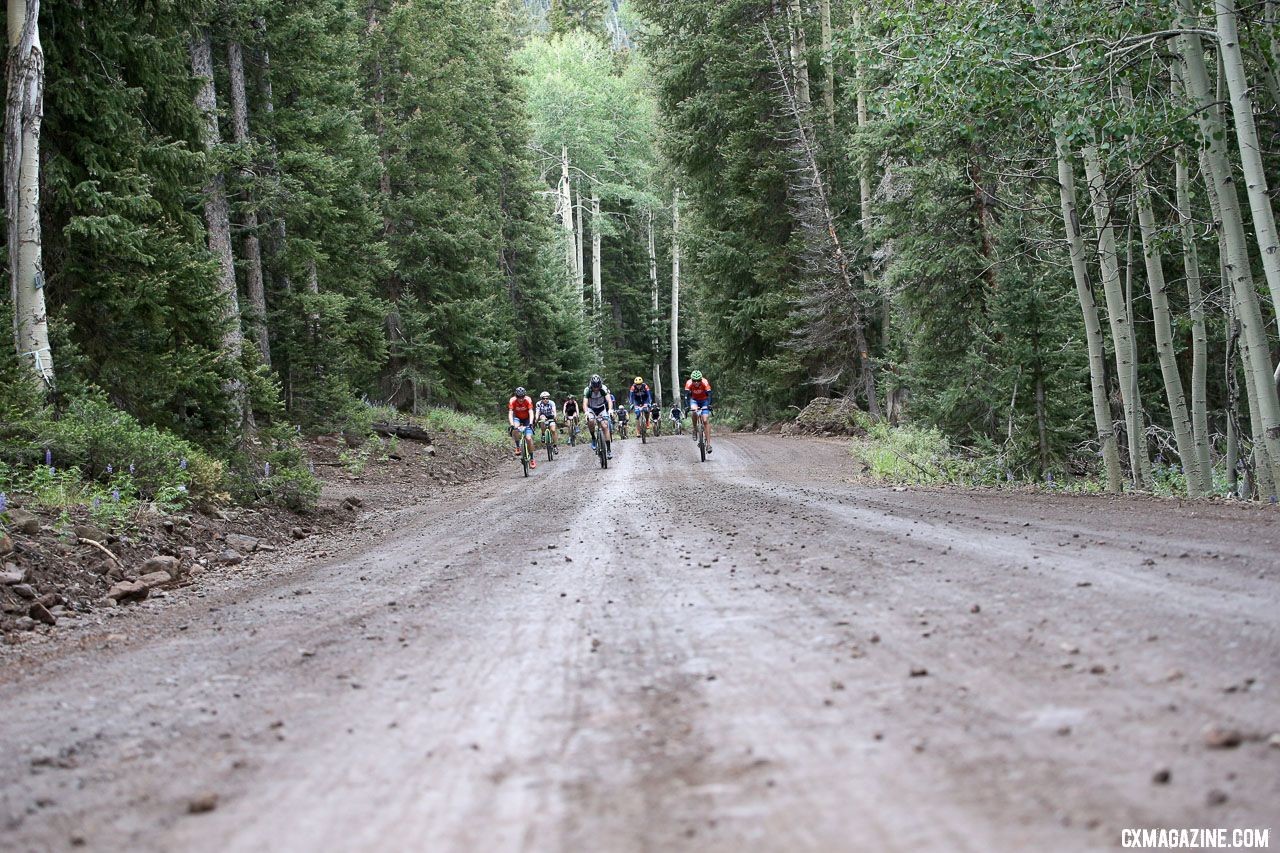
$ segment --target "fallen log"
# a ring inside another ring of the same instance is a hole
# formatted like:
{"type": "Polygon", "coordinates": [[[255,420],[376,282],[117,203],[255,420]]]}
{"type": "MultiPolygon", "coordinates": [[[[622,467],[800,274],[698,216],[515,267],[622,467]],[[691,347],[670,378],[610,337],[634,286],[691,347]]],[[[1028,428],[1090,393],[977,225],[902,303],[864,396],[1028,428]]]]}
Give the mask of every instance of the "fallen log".
{"type": "Polygon", "coordinates": [[[402,439],[432,443],[429,435],[426,430],[416,425],[408,424],[373,423],[371,428],[375,433],[385,436],[394,436],[402,439]]]}

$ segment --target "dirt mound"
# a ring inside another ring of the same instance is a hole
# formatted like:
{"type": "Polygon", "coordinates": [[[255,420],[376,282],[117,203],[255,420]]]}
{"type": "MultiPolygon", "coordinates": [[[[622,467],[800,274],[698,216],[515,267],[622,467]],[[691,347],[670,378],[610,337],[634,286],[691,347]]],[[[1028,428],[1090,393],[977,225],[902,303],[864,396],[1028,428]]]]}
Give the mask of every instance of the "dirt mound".
{"type": "Polygon", "coordinates": [[[844,398],[824,398],[815,398],[797,417],[794,421],[783,426],[781,431],[783,435],[815,435],[822,436],[835,435],[856,436],[865,435],[861,412],[852,399],[844,398]]]}

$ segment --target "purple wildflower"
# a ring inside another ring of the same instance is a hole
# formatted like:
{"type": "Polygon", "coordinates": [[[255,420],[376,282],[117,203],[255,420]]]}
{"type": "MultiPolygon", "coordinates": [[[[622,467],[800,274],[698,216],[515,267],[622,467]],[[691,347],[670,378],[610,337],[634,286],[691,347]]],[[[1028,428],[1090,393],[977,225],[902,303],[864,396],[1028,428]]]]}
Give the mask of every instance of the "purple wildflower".
{"type": "Polygon", "coordinates": [[[119,503],[121,495],[120,490],[117,488],[112,490],[112,498],[114,502],[119,503]]]}
{"type": "Polygon", "coordinates": [[[47,448],[45,452],[45,462],[46,466],[52,466],[52,454],[51,449],[47,448]]]}
{"type": "Polygon", "coordinates": [[[0,492],[0,512],[6,511],[7,507],[7,494],[3,492],[0,492]]]}
{"type": "Polygon", "coordinates": [[[185,457],[180,460],[179,467],[180,469],[185,471],[188,467],[188,461],[185,457]]]}

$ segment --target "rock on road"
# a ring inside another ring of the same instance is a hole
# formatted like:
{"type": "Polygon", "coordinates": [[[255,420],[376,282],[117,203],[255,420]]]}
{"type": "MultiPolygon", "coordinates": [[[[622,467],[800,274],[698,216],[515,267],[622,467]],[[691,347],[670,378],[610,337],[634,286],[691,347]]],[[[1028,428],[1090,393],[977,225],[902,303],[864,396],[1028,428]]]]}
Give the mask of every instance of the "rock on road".
{"type": "Polygon", "coordinates": [[[331,557],[286,556],[272,571],[247,572],[140,607],[42,651],[18,646],[0,658],[0,848],[18,850],[547,850],[1113,850],[1129,826],[1280,827],[1280,710],[1280,568],[1275,510],[1164,501],[875,488],[855,484],[846,450],[835,441],[723,436],[705,466],[687,437],[620,443],[608,472],[580,447],[522,480],[514,464],[493,480],[427,497],[418,505],[374,517],[374,533],[330,544],[331,557]],[[1205,727],[1240,736],[1239,745],[1213,748],[1205,727]]]}

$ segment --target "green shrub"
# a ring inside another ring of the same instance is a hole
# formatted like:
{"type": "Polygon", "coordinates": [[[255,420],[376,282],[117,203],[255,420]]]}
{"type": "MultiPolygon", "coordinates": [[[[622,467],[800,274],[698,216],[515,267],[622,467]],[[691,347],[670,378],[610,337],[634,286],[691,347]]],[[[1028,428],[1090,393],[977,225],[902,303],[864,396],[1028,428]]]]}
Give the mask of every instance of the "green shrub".
{"type": "Polygon", "coordinates": [[[509,440],[505,420],[500,416],[487,419],[445,408],[433,408],[418,418],[429,432],[438,431],[449,431],[466,440],[476,443],[505,447],[509,440]]]}
{"type": "Polygon", "coordinates": [[[43,420],[32,424],[31,442],[17,461],[29,463],[78,468],[86,479],[107,483],[114,474],[128,472],[139,494],[150,499],[162,486],[188,485],[190,468],[194,463],[202,474],[199,485],[202,490],[216,492],[217,463],[192,444],[155,428],[141,425],[127,414],[100,400],[82,399],[72,403],[67,412],[58,420],[43,420]]]}
{"type": "Polygon", "coordinates": [[[60,418],[52,419],[45,409],[28,410],[23,419],[6,424],[0,438],[0,490],[11,495],[25,495],[32,504],[60,512],[65,518],[74,506],[86,506],[97,523],[116,528],[125,526],[148,504],[168,513],[185,508],[193,500],[215,500],[224,490],[221,464],[190,443],[167,432],[140,423],[98,397],[73,398],[60,418]]]}
{"type": "Polygon", "coordinates": [[[913,484],[972,483],[978,475],[975,464],[955,453],[946,437],[938,429],[909,426],[892,427],[884,421],[874,422],[865,418],[866,435],[854,438],[852,450],[854,456],[865,464],[871,476],[888,482],[913,484]]]}

